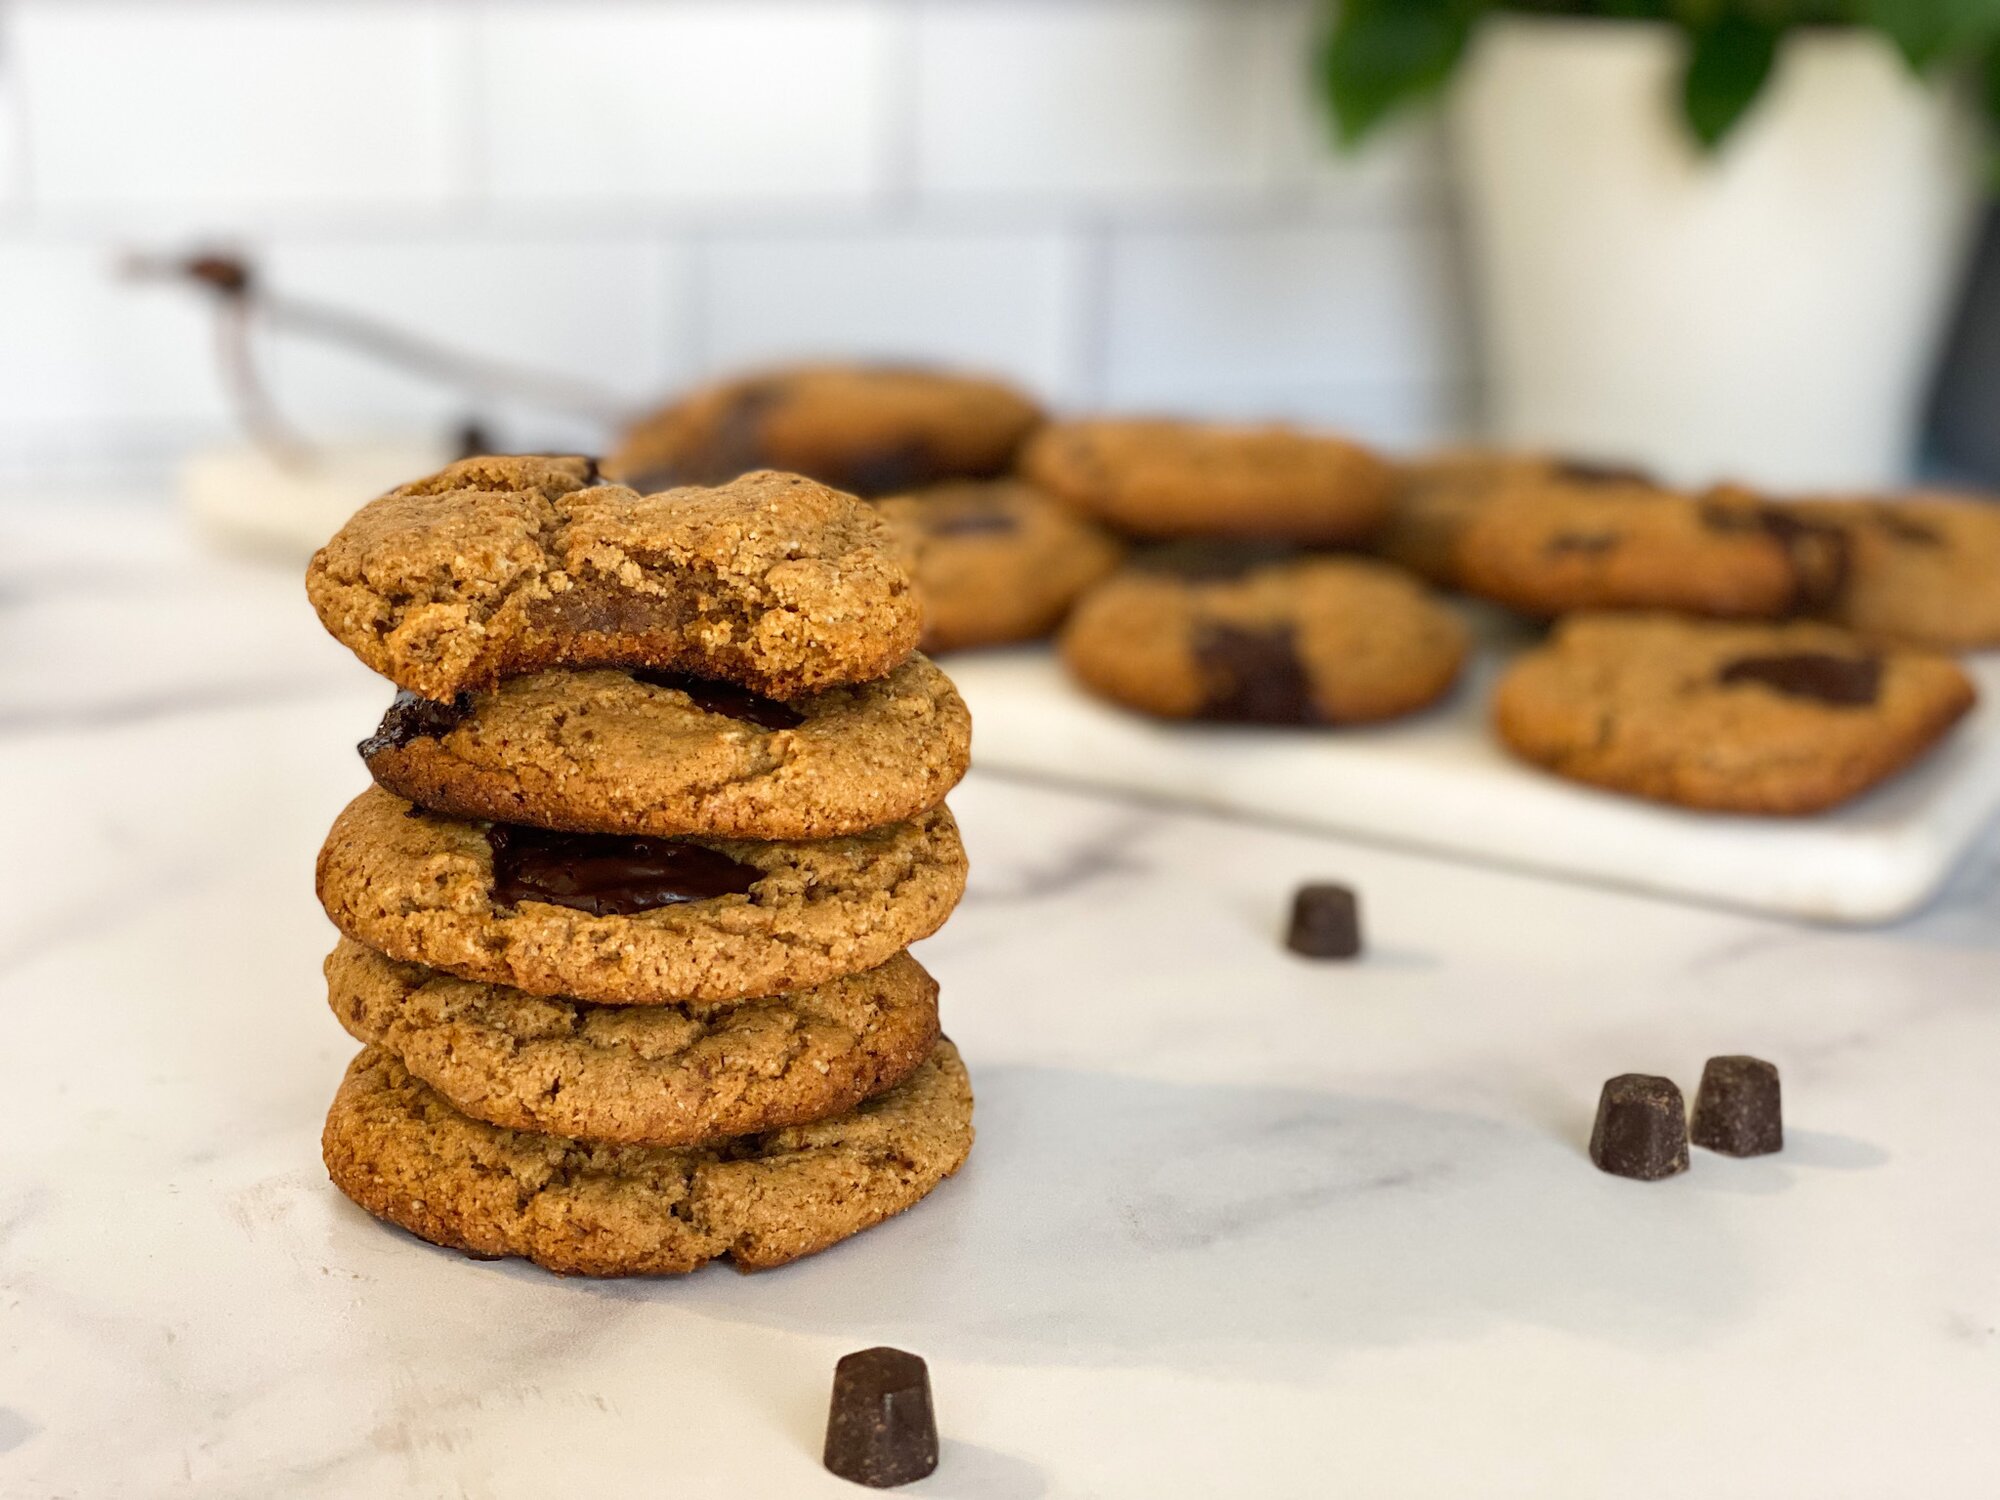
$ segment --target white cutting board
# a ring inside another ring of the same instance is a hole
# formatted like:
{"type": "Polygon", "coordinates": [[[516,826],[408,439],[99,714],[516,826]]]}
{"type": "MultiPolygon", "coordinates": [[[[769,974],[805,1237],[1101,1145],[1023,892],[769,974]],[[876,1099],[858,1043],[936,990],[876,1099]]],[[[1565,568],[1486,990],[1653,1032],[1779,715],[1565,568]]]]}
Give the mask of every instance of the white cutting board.
{"type": "Polygon", "coordinates": [[[1487,688],[1510,648],[1503,630],[1490,627],[1465,680],[1447,703],[1408,720],[1370,728],[1285,729],[1161,723],[1105,705],[1074,688],[1046,647],[957,656],[946,665],[974,713],[976,765],[1174,800],[1221,811],[1331,830],[1453,855],[1683,898],[1842,924],[1885,923],[1916,910],[1933,894],[2000,805],[2000,653],[1969,660],[1982,701],[1946,744],[1910,772],[1837,811],[1799,820],[1688,812],[1566,782],[1509,759],[1485,726],[1487,688]]]}

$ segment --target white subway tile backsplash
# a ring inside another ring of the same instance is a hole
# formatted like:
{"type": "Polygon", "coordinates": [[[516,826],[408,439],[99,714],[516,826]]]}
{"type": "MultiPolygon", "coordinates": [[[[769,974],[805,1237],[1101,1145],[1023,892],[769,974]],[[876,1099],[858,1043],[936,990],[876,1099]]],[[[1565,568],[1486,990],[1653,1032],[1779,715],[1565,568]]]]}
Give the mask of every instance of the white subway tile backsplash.
{"type": "MultiPolygon", "coordinates": [[[[336,241],[276,241],[263,250],[265,272],[278,292],[364,314],[451,349],[607,394],[609,416],[645,405],[689,374],[685,266],[681,252],[640,240],[504,239],[469,233],[447,239],[407,238],[336,241]]],[[[592,438],[593,422],[573,420],[546,404],[491,398],[393,368],[318,340],[286,336],[273,341],[271,368],[276,389],[287,413],[309,432],[405,435],[476,413],[501,422],[503,437],[517,445],[539,443],[535,434],[575,434],[571,442],[592,438]]]]}
{"type": "Polygon", "coordinates": [[[1272,84],[1268,91],[1275,175],[1284,190],[1300,190],[1308,202],[1323,207],[1349,209],[1358,214],[1386,212],[1438,199],[1443,191],[1442,131],[1433,113],[1420,111],[1389,122],[1357,150],[1339,147],[1315,77],[1315,40],[1326,10],[1317,0],[1279,0],[1268,13],[1272,84]]]}
{"type": "MultiPolygon", "coordinates": [[[[277,242],[263,251],[266,273],[279,292],[367,315],[445,348],[606,394],[608,416],[647,404],[688,375],[684,261],[678,252],[639,240],[505,240],[468,234],[447,239],[415,238],[337,242],[277,242]]],[[[468,416],[485,416],[514,447],[553,442],[600,442],[610,423],[581,419],[551,404],[488,396],[394,368],[320,340],[287,336],[274,341],[271,375],[285,410],[307,431],[331,434],[405,434],[468,416]]]]}
{"type": "Polygon", "coordinates": [[[185,0],[169,5],[93,0],[18,0],[9,35],[28,110],[27,151],[30,186],[37,205],[116,212],[163,206],[187,208],[431,202],[453,190],[457,21],[445,9],[425,4],[257,5],[237,0],[185,0]]]}
{"type": "Polygon", "coordinates": [[[1104,352],[1107,395],[1122,404],[1160,400],[1179,390],[1236,387],[1276,388],[1376,382],[1396,387],[1458,376],[1459,346],[1449,245],[1440,227],[1426,219],[1386,219],[1275,230],[1129,231],[1114,235],[1109,252],[1104,352]]]}
{"type": "Polygon", "coordinates": [[[494,8],[482,20],[476,61],[486,187],[497,200],[836,201],[862,199],[884,187],[889,164],[891,13],[869,0],[696,0],[651,6],[613,2],[494,8]]]}
{"type": "Polygon", "coordinates": [[[1051,195],[1126,200],[1253,192],[1270,180],[1270,41],[1262,6],[1254,0],[1155,0],[1151,3],[1050,4],[1019,0],[923,0],[917,43],[917,180],[922,193],[1051,195]]]}
{"type": "Polygon", "coordinates": [[[699,283],[705,287],[707,361],[713,369],[817,355],[927,360],[985,369],[1013,377],[1046,396],[1060,398],[1075,388],[1081,247],[1063,233],[891,233],[716,240],[705,249],[699,283]]]}
{"type": "Polygon", "coordinates": [[[132,282],[119,275],[120,257],[115,247],[98,242],[0,243],[0,442],[20,441],[37,432],[61,435],[122,427],[211,426],[221,423],[226,408],[216,372],[207,309],[182,290],[132,282]]]}

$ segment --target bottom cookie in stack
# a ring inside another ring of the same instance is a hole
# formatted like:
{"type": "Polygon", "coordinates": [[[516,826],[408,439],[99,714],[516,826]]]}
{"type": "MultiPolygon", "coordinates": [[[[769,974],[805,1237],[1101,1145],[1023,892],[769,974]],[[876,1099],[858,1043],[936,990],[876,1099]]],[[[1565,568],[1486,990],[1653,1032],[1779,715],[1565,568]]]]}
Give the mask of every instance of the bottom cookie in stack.
{"type": "Polygon", "coordinates": [[[333,1180],[358,1205],[429,1240],[483,1256],[522,1255],[555,1272],[600,1275],[680,1273],[727,1255],[743,1270],[773,1266],[826,1247],[908,1208],[959,1168],[972,1144],[970,1088],[954,1048],[938,1035],[935,981],[905,953],[874,969],[796,992],[725,1005],[605,1006],[456,978],[343,940],[326,961],[330,1006],[349,1032],[368,1045],[351,1066],[327,1120],[322,1149],[333,1180]]]}
{"type": "Polygon", "coordinates": [[[972,1142],[970,1083],[954,1046],[941,1038],[914,1074],[839,1116],[701,1147],[647,1147],[600,1143],[496,1127],[463,1114],[386,1052],[369,1046],[351,1063],[327,1119],[322,1150],[333,1182],[358,1205],[435,1243],[485,1257],[522,1256],[553,1272],[599,1276],[684,1273],[726,1255],[742,1270],[767,1269],[829,1247],[910,1207],[959,1168],[972,1142]]]}

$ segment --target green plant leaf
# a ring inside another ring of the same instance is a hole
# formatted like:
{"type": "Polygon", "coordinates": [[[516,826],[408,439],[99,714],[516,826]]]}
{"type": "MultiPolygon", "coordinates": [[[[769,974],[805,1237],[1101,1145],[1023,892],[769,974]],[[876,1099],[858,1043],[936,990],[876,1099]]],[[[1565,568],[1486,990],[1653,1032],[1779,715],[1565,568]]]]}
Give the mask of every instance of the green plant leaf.
{"type": "Polygon", "coordinates": [[[1351,147],[1396,109],[1436,91],[1452,73],[1462,53],[1481,0],[1346,0],[1340,7],[1320,56],[1320,79],[1331,104],[1341,140],[1351,147]]]}
{"type": "Polygon", "coordinates": [[[1712,151],[1741,119],[1767,81],[1774,64],[1780,28],[1733,10],[1719,15],[1712,23],[1690,30],[1690,51],[1683,86],[1683,109],[1689,126],[1704,149],[1712,151]]]}
{"type": "Polygon", "coordinates": [[[1922,72],[1992,31],[1996,21],[1996,8],[1992,0],[1859,0],[1859,20],[1885,34],[1900,51],[1913,70],[1922,72]]]}

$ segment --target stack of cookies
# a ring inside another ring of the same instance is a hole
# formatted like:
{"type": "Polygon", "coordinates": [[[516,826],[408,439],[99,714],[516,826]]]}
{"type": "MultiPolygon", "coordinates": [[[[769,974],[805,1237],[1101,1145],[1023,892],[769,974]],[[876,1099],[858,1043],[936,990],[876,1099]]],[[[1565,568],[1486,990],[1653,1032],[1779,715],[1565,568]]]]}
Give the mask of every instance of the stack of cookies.
{"type": "Polygon", "coordinates": [[[751,1270],[810,1254],[912,1206],[960,1166],[972,1142],[970,1085],[956,1051],[938,1032],[936,984],[905,949],[941,926],[963,892],[967,862],[944,799],[969,760],[970,718],[948,679],[915,651],[920,614],[884,522],[854,498],[794,474],[752,472],[723,485],[647,495],[602,481],[585,459],[467,460],[368,504],[312,560],[307,590],[326,628],[402,690],[362,752],[375,783],[341,813],[319,857],[317,892],[343,937],[326,963],[330,1005],[362,1044],[327,1118],[323,1151],[334,1182],[360,1206],[438,1244],[580,1274],[682,1273],[722,1255],[751,1270]]]}

